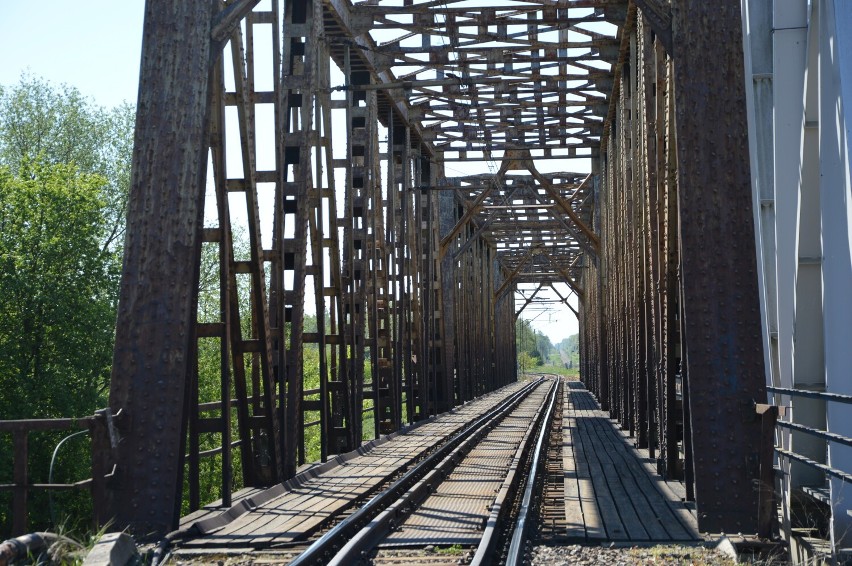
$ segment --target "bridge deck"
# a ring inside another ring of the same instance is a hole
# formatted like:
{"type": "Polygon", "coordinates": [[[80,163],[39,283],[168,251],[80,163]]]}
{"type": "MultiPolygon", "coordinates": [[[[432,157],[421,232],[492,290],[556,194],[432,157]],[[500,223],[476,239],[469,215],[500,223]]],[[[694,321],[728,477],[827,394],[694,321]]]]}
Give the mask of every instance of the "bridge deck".
{"type": "Polygon", "coordinates": [[[539,387],[477,445],[439,486],[418,507],[401,525],[382,542],[381,547],[440,545],[445,546],[455,545],[475,546],[479,541],[498,494],[506,481],[507,473],[516,467],[521,456],[519,449],[547,397],[548,387],[539,387]]]}
{"type": "Polygon", "coordinates": [[[398,471],[421,457],[427,451],[518,389],[521,384],[514,384],[412,428],[386,441],[369,446],[358,455],[344,459],[337,465],[332,462],[309,471],[306,476],[252,495],[244,499],[224,513],[208,516],[195,524],[206,534],[180,544],[183,548],[236,548],[249,550],[285,546],[305,539],[333,516],[360,500],[364,500],[398,471]]]}
{"type": "MultiPolygon", "coordinates": [[[[313,468],[295,480],[266,490],[246,490],[243,499],[227,512],[199,511],[191,517],[204,535],[181,543],[181,552],[209,552],[215,550],[230,553],[267,549],[283,549],[309,537],[354,502],[366,500],[400,468],[416,460],[437,443],[519,388],[511,386],[405,431],[388,440],[367,445],[357,454],[313,468]]],[[[593,396],[578,382],[568,382],[564,397],[563,436],[563,459],[565,490],[566,539],[592,543],[607,541],[642,542],[687,541],[699,539],[693,516],[635,449],[628,444],[628,439],[599,407],[593,396]]],[[[489,439],[471,455],[478,469],[459,468],[457,482],[450,481],[433,496],[435,504],[424,511],[424,520],[415,520],[390,538],[387,545],[415,545],[423,533],[434,535],[439,524],[444,525],[448,518],[458,523],[459,533],[444,532],[450,538],[467,541],[466,532],[480,528],[481,512],[493,501],[494,487],[487,479],[487,470],[498,464],[488,458],[511,459],[516,439],[529,425],[508,419],[507,426],[514,429],[489,439]],[[484,485],[490,496],[471,488],[472,482],[484,485]]]]}
{"type": "Polygon", "coordinates": [[[563,419],[563,462],[565,482],[565,506],[567,525],[567,538],[580,541],[594,542],[607,541],[642,542],[689,541],[699,539],[694,517],[658,475],[654,474],[639,453],[628,444],[627,438],[609,418],[589,391],[579,382],[568,382],[569,388],[566,392],[563,419]]]}

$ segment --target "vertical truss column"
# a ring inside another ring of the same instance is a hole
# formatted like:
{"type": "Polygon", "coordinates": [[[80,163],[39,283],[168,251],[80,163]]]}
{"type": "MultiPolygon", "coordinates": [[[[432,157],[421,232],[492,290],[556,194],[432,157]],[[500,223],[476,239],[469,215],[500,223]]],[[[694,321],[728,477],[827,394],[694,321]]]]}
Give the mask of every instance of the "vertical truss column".
{"type": "MultiPolygon", "coordinates": [[[[355,419],[352,423],[353,433],[357,443],[363,436],[362,424],[367,338],[367,292],[376,262],[372,256],[375,246],[370,243],[376,239],[374,228],[374,201],[376,197],[378,181],[378,149],[376,103],[376,90],[357,89],[358,85],[369,84],[369,73],[353,72],[350,51],[348,47],[345,53],[344,72],[348,88],[346,97],[347,123],[346,194],[345,198],[343,278],[345,299],[343,317],[344,340],[350,349],[348,368],[355,419]]],[[[375,331],[370,331],[369,346],[372,357],[378,350],[375,331]]],[[[377,366],[375,356],[371,364],[374,376],[377,366]]]]}
{"type": "Polygon", "coordinates": [[[648,447],[650,458],[655,458],[659,441],[657,434],[658,415],[657,410],[657,365],[660,355],[658,335],[659,315],[658,296],[656,290],[656,275],[659,269],[659,249],[657,223],[658,175],[658,157],[661,147],[657,142],[660,126],[657,113],[658,98],[664,89],[660,88],[657,72],[657,51],[658,41],[651,38],[651,31],[643,18],[639,23],[639,59],[641,69],[637,91],[640,97],[638,108],[640,114],[639,151],[639,161],[642,172],[641,183],[645,186],[640,190],[641,206],[641,217],[638,221],[642,227],[641,276],[642,315],[644,320],[642,327],[643,338],[642,342],[643,362],[639,370],[643,376],[642,393],[645,404],[641,413],[643,420],[639,440],[640,447],[648,447]]]}
{"type": "Polygon", "coordinates": [[[198,397],[198,367],[193,378],[193,399],[190,405],[190,457],[188,478],[191,510],[199,508],[199,463],[202,434],[221,433],[222,468],[221,472],[223,504],[229,504],[231,485],[231,382],[228,353],[233,359],[233,395],[236,402],[242,476],[244,485],[268,485],[281,478],[280,430],[273,362],[273,335],[267,307],[265,263],[269,256],[262,244],[257,180],[263,176],[256,167],[255,102],[261,96],[255,91],[253,39],[255,23],[269,23],[274,44],[278,29],[277,11],[273,5],[273,12],[249,12],[246,17],[245,37],[240,26],[235,27],[227,39],[230,46],[234,92],[226,92],[224,58],[218,57],[212,75],[212,102],[210,116],[210,152],[215,190],[218,226],[203,230],[203,240],[217,247],[220,319],[215,321],[199,321],[196,325],[197,346],[196,361],[203,348],[202,339],[218,339],[220,354],[220,401],[217,405],[218,416],[201,418],[203,404],[198,397]],[[245,200],[245,233],[249,250],[238,250],[241,259],[237,259],[232,228],[235,222],[230,205],[229,194],[241,194],[245,200]],[[242,168],[240,177],[227,178],[227,139],[239,140],[239,152],[242,168]],[[225,119],[228,107],[236,109],[236,124],[225,119]],[[242,303],[240,288],[248,291],[248,302],[242,303]],[[227,129],[235,126],[237,131],[232,136],[227,129]]]}
{"type": "MultiPolygon", "coordinates": [[[[480,367],[480,373],[478,381],[482,387],[481,394],[496,390],[496,367],[497,351],[495,305],[494,292],[498,289],[495,285],[496,276],[494,271],[499,270],[499,266],[496,262],[493,245],[486,245],[482,259],[481,276],[481,283],[483,291],[481,303],[483,325],[486,331],[486,342],[481,353],[482,357],[480,367]]],[[[515,293],[506,293],[513,296],[515,293]]]]}
{"type": "Polygon", "coordinates": [[[421,283],[422,315],[422,367],[424,383],[427,392],[426,415],[433,415],[441,412],[442,394],[441,387],[444,382],[444,373],[445,369],[442,357],[443,339],[441,300],[441,266],[438,257],[440,243],[438,194],[437,187],[437,166],[424,156],[419,161],[419,182],[420,220],[419,235],[421,243],[421,273],[423,278],[421,283]]]}
{"type": "MultiPolygon", "coordinates": [[[[200,486],[199,476],[201,445],[200,431],[199,384],[200,370],[198,362],[203,337],[219,339],[220,422],[222,454],[221,477],[221,492],[223,505],[231,505],[232,472],[231,421],[232,376],[230,360],[233,338],[232,294],[236,292],[233,270],[233,242],[231,229],[227,182],[225,173],[224,120],[224,87],[223,66],[221,62],[215,66],[211,75],[212,102],[210,111],[209,144],[215,193],[218,226],[203,229],[203,242],[215,246],[217,277],[218,288],[219,314],[217,320],[197,320],[195,330],[196,342],[193,354],[194,362],[188,431],[189,435],[189,467],[188,474],[190,511],[200,507],[200,486]]],[[[247,404],[237,413],[241,416],[238,431],[240,437],[243,482],[250,486],[254,477],[251,435],[245,416],[247,404]]],[[[241,385],[244,392],[245,376],[243,372],[241,385]]],[[[203,250],[199,262],[205,256],[203,250]]]]}
{"type": "MultiPolygon", "coordinates": [[[[453,313],[456,343],[455,349],[457,380],[457,402],[462,403],[468,401],[473,397],[470,391],[470,342],[477,329],[473,327],[475,322],[470,311],[471,295],[475,289],[471,282],[470,274],[472,259],[476,245],[473,245],[456,260],[455,278],[452,283],[454,290],[467,290],[467,292],[459,292],[455,294],[455,307],[453,313]]],[[[461,217],[460,213],[456,212],[455,216],[461,217]]]]}
{"type": "Polygon", "coordinates": [[[306,281],[308,216],[309,212],[308,193],[312,180],[310,141],[312,118],[311,89],[315,33],[321,24],[314,17],[313,3],[309,0],[284,0],[284,11],[279,120],[277,136],[279,165],[274,224],[274,245],[277,257],[271,281],[276,302],[276,317],[279,338],[278,361],[284,430],[281,446],[284,456],[284,476],[294,475],[300,455],[304,431],[302,422],[304,305],[306,281]]]}
{"type": "MultiPolygon", "coordinates": [[[[442,333],[441,348],[442,352],[443,378],[437,385],[438,395],[438,412],[445,412],[462,400],[457,395],[457,350],[456,313],[458,305],[457,291],[457,263],[452,253],[446,253],[440,263],[440,276],[439,280],[441,301],[440,316],[440,326],[442,333]]],[[[438,202],[438,241],[447,236],[456,224],[459,218],[453,192],[441,189],[436,197],[438,202]]],[[[441,175],[439,179],[443,181],[445,176],[441,175]]]]}
{"type": "MultiPolygon", "coordinates": [[[[348,452],[360,444],[360,438],[355,435],[357,427],[351,424],[361,418],[353,402],[354,390],[347,369],[347,345],[342,334],[343,304],[337,205],[335,186],[332,134],[330,67],[331,58],[328,43],[322,33],[317,37],[316,84],[314,90],[314,130],[317,137],[312,151],[315,169],[315,186],[310,189],[309,202],[312,208],[309,218],[317,328],[317,336],[305,335],[305,342],[318,344],[320,359],[320,386],[321,456],[324,461],[328,455],[348,452]]],[[[322,6],[315,8],[315,18],[322,22],[322,6]]]]}
{"type": "MultiPolygon", "coordinates": [[[[391,339],[389,280],[389,259],[385,212],[386,208],[382,190],[379,172],[380,157],[377,133],[374,133],[366,148],[365,162],[372,172],[366,180],[371,214],[367,217],[372,236],[367,242],[368,258],[371,267],[367,294],[369,321],[374,436],[378,436],[388,430],[393,408],[393,351],[391,339]]],[[[378,117],[377,101],[376,96],[367,93],[368,116],[378,117]]],[[[377,128],[376,124],[364,126],[367,128],[377,128]]]]}
{"type": "Polygon", "coordinates": [[[422,315],[420,304],[420,288],[421,252],[419,233],[419,200],[417,192],[413,190],[416,168],[416,158],[420,156],[412,148],[410,127],[405,127],[398,131],[402,131],[401,147],[396,145],[400,151],[397,184],[400,221],[399,261],[400,267],[400,283],[399,288],[401,295],[399,304],[401,368],[405,407],[405,415],[404,422],[412,422],[423,418],[423,406],[426,394],[422,387],[420,365],[423,361],[420,357],[420,319],[422,315]]]}
{"type": "Polygon", "coordinates": [[[647,224],[649,177],[648,159],[649,145],[653,140],[647,131],[652,123],[648,118],[648,97],[654,93],[649,86],[651,73],[652,50],[650,46],[650,32],[640,17],[637,26],[636,52],[637,60],[634,80],[636,127],[634,151],[634,160],[637,168],[635,194],[634,198],[636,202],[634,218],[636,234],[635,252],[636,294],[636,307],[639,323],[637,327],[637,411],[637,444],[644,449],[649,446],[651,414],[650,407],[653,396],[651,392],[653,373],[649,370],[653,356],[651,344],[653,336],[650,308],[652,300],[648,286],[649,276],[649,228],[647,224]]]}
{"type": "Polygon", "coordinates": [[[280,158],[279,184],[274,230],[280,264],[273,278],[279,303],[277,314],[280,321],[281,352],[286,402],[284,409],[286,428],[283,444],[285,477],[294,476],[297,465],[305,461],[305,426],[320,426],[321,457],[354,446],[354,438],[346,426],[352,419],[352,407],[346,368],[346,349],[338,328],[342,313],[336,203],[334,195],[329,84],[329,55],[323,32],[322,3],[315,0],[285,0],[281,89],[280,158]],[[316,344],[319,364],[319,388],[305,391],[304,359],[306,344],[316,344]],[[317,324],[316,333],[304,333],[306,289],[311,285],[317,324]]]}
{"type": "Polygon", "coordinates": [[[413,158],[413,176],[412,195],[415,213],[412,225],[415,243],[415,253],[412,258],[416,276],[413,286],[416,297],[413,314],[413,328],[415,332],[415,344],[416,360],[414,367],[419,392],[417,420],[436,414],[436,369],[434,347],[435,334],[434,297],[435,259],[438,248],[437,236],[432,217],[436,209],[432,204],[435,194],[427,189],[431,186],[431,164],[420,152],[420,147],[412,150],[413,158]]]}
{"type": "Polygon", "coordinates": [[[389,345],[385,371],[386,378],[382,381],[379,402],[379,424],[381,433],[386,434],[398,428],[403,421],[402,406],[404,400],[404,356],[402,355],[403,317],[402,306],[403,261],[405,242],[400,187],[403,177],[404,127],[395,120],[394,114],[391,110],[388,115],[387,168],[385,214],[385,243],[387,276],[385,291],[388,341],[389,345]]]}
{"type": "Polygon", "coordinates": [[[490,276],[490,260],[487,245],[481,241],[477,247],[474,267],[470,289],[479,289],[473,306],[477,322],[475,345],[472,354],[474,367],[472,375],[473,397],[479,396],[488,390],[490,377],[489,371],[493,358],[493,318],[489,317],[489,311],[493,304],[492,280],[490,276]]]}
{"type": "Polygon", "coordinates": [[[603,410],[611,410],[610,392],[611,373],[610,346],[611,327],[607,322],[609,313],[609,285],[607,279],[609,264],[608,242],[605,240],[608,227],[609,209],[606,187],[608,182],[609,169],[607,165],[606,155],[602,153],[601,157],[592,161],[592,169],[595,198],[595,203],[600,203],[596,210],[596,223],[601,242],[601,254],[594,260],[595,266],[589,284],[595,287],[597,299],[593,307],[596,314],[594,321],[592,339],[598,350],[596,361],[597,388],[595,392],[603,410]]]}
{"type": "MultiPolygon", "coordinates": [[[[516,368],[517,363],[515,349],[515,326],[516,316],[515,293],[509,292],[493,301],[494,331],[494,354],[492,366],[493,377],[492,390],[503,386],[515,381],[517,377],[516,368]]],[[[490,278],[492,294],[501,287],[505,280],[505,276],[501,269],[498,261],[494,258],[492,262],[490,278]]]]}
{"type": "Polygon", "coordinates": [[[633,62],[630,66],[628,79],[630,93],[629,112],[632,119],[630,125],[630,183],[627,220],[629,228],[629,264],[630,284],[628,290],[631,323],[630,332],[630,345],[631,361],[629,369],[631,376],[631,394],[629,430],[639,443],[646,443],[644,432],[645,421],[644,374],[641,368],[644,361],[642,344],[644,320],[644,311],[641,307],[640,291],[643,277],[640,270],[641,214],[642,199],[641,194],[644,189],[644,176],[642,168],[642,148],[644,143],[641,137],[641,123],[640,104],[642,100],[642,94],[639,89],[639,72],[642,68],[642,60],[639,56],[639,36],[641,28],[641,18],[637,18],[637,29],[630,37],[630,57],[633,62]]]}
{"type": "Polygon", "coordinates": [[[109,402],[113,414],[121,413],[116,423],[123,439],[114,450],[116,472],[111,488],[113,527],[147,535],[161,535],[177,527],[185,433],[183,424],[190,362],[195,339],[192,328],[196,307],[198,269],[193,269],[199,252],[204,195],[209,93],[210,32],[213,13],[209,0],[193,0],[177,3],[152,0],[146,3],[137,128],[135,136],[124,259],[109,402]],[[184,159],[174,160],[174,151],[181,151],[184,159]],[[186,101],[179,107],[173,103],[175,99],[186,101]],[[159,463],[153,470],[148,464],[151,460],[159,463]]]}
{"type": "MultiPolygon", "coordinates": [[[[633,116],[631,110],[633,92],[630,78],[633,60],[628,59],[629,63],[622,68],[621,85],[617,110],[617,154],[616,183],[613,187],[613,196],[615,200],[615,218],[613,243],[617,254],[616,280],[617,284],[615,300],[617,316],[618,347],[616,352],[617,358],[617,417],[624,428],[631,429],[633,392],[632,381],[633,374],[631,370],[632,350],[631,333],[636,321],[632,317],[629,290],[633,279],[630,259],[631,251],[631,228],[629,219],[631,206],[632,172],[631,152],[633,116]]],[[[623,31],[628,37],[632,40],[632,32],[623,31]]]]}
{"type": "Polygon", "coordinates": [[[670,61],[667,65],[666,114],[665,155],[665,197],[662,204],[664,241],[663,248],[663,282],[661,286],[663,359],[662,384],[664,415],[664,427],[665,442],[660,448],[667,476],[681,479],[683,475],[678,445],[683,435],[683,422],[682,399],[678,399],[678,382],[681,376],[681,363],[682,353],[680,325],[678,321],[681,317],[679,294],[680,282],[679,214],[678,206],[677,150],[674,116],[674,91],[672,87],[673,65],[670,61]]]}
{"type": "Polygon", "coordinates": [[[673,4],[673,40],[678,56],[674,72],[680,213],[680,242],[689,253],[681,256],[683,306],[686,349],[689,412],[696,459],[694,468],[699,529],[708,532],[757,532],[757,493],[751,481],[758,478],[758,452],[761,435],[760,421],[754,415],[753,400],[766,398],[757,283],[746,122],[740,1],[726,0],[711,4],[698,0],[686,0],[673,4]],[[719,77],[724,77],[724,88],[718,88],[719,77]]]}

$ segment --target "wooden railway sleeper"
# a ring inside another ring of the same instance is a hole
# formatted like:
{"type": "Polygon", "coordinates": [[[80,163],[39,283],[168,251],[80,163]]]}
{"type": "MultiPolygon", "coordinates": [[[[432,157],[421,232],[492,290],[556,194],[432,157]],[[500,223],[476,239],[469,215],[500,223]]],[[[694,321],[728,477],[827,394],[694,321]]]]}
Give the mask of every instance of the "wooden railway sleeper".
{"type": "Polygon", "coordinates": [[[357,533],[363,525],[371,521],[414,485],[441,461],[453,452],[470,437],[494,421],[494,425],[515,407],[545,380],[541,379],[526,386],[506,399],[497,406],[476,420],[407,472],[386,490],[377,495],[362,507],[322,536],[292,562],[290,566],[303,566],[311,564],[328,564],[331,554],[357,533]]]}
{"type": "MultiPolygon", "coordinates": [[[[549,402],[542,403],[516,452],[514,467],[510,469],[506,477],[485,523],[483,535],[471,562],[471,566],[480,566],[491,563],[491,556],[498,541],[497,533],[500,529],[500,525],[510,511],[511,494],[515,493],[520,483],[524,478],[524,474],[519,473],[519,466],[530,459],[526,457],[530,449],[533,440],[537,440],[537,452],[541,449],[542,438],[547,436],[549,429],[549,424],[553,414],[553,407],[558,395],[559,380],[555,380],[548,394],[549,402]],[[533,434],[537,429],[538,435],[533,434]]],[[[537,462],[537,457],[530,464],[529,472],[534,475],[537,462]]],[[[528,480],[528,485],[533,485],[536,477],[532,476],[528,480]]],[[[519,527],[516,522],[515,530],[519,527]]],[[[522,524],[521,529],[526,527],[522,524]]]]}
{"type": "MultiPolygon", "coordinates": [[[[394,530],[394,526],[405,522],[408,508],[421,502],[428,496],[427,492],[439,484],[464,460],[464,456],[503,420],[516,407],[511,407],[504,412],[493,417],[458,446],[414,486],[362,529],[328,562],[329,566],[342,566],[355,563],[380,542],[386,535],[394,530]]],[[[530,438],[543,421],[542,416],[546,411],[542,409],[546,403],[542,403],[524,437],[519,444],[513,463],[501,488],[496,490],[497,496],[490,516],[483,518],[482,530],[484,543],[480,544],[477,554],[481,563],[483,558],[491,549],[493,539],[492,535],[500,518],[501,508],[505,509],[504,501],[523,475],[518,472],[531,443],[530,438]]],[[[557,385],[556,381],[547,395],[554,399],[557,385]]],[[[549,405],[552,409],[553,403],[552,399],[549,405]]]]}

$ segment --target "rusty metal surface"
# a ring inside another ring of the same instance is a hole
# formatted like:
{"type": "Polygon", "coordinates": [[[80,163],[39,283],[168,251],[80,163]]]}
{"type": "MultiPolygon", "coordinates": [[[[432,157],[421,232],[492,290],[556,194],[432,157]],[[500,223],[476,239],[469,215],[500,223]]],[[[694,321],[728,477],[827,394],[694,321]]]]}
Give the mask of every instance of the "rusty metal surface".
{"type": "Polygon", "coordinates": [[[761,423],[753,412],[753,402],[765,398],[764,360],[760,335],[760,310],[757,282],[746,119],[740,3],[734,0],[709,3],[697,0],[687,0],[673,4],[674,43],[676,47],[674,83],[678,146],[678,174],[680,209],[681,274],[692,437],[695,456],[694,471],[700,530],[711,532],[757,532],[758,491],[752,482],[759,477],[761,423]]]}
{"type": "Polygon", "coordinates": [[[113,529],[131,526],[136,535],[164,534],[177,526],[184,436],[183,427],[190,346],[193,335],[200,240],[199,226],[203,212],[209,94],[210,35],[212,4],[207,0],[194,0],[178,3],[150,0],[146,3],[136,131],[123,270],[116,328],[116,340],[109,403],[114,412],[123,411],[118,425],[122,439],[113,458],[121,464],[114,479],[113,529]]]}

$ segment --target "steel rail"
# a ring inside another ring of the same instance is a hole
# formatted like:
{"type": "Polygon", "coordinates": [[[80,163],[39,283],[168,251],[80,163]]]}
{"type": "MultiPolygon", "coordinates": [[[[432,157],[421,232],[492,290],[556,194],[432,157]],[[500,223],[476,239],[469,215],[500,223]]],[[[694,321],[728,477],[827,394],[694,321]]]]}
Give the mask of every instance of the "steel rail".
{"type": "MultiPolygon", "coordinates": [[[[375,547],[393,528],[398,522],[402,522],[439,484],[443,482],[464,459],[467,454],[484,436],[492,431],[515,407],[511,407],[489,421],[457,447],[420,481],[360,531],[340,550],[328,564],[328,566],[346,566],[355,562],[364,553],[375,547]]],[[[522,455],[529,444],[528,440],[535,425],[540,421],[543,411],[539,408],[527,433],[518,447],[515,460],[517,464],[509,470],[509,475],[514,474],[523,460],[522,455]]],[[[501,495],[507,491],[504,484],[501,495]]],[[[553,395],[553,389],[546,394],[553,395]]]]}
{"type": "Polygon", "coordinates": [[[550,436],[551,426],[550,426],[561,382],[557,380],[556,388],[546,415],[542,423],[535,449],[533,460],[530,466],[531,473],[527,482],[517,520],[516,520],[511,542],[507,555],[506,566],[518,566],[524,564],[524,538],[529,525],[528,518],[532,510],[532,500],[539,476],[543,446],[550,436]]]}
{"type": "Polygon", "coordinates": [[[454,454],[458,454],[458,447],[485,429],[490,430],[499,420],[513,409],[530,393],[542,383],[542,378],[532,383],[513,394],[487,413],[469,425],[407,472],[384,491],[376,495],[361,508],[335,526],[316,541],[294,560],[289,566],[303,566],[317,564],[330,564],[330,555],[338,548],[348,547],[342,543],[359,533],[363,524],[369,522],[384,511],[432,470],[441,462],[454,454]]]}
{"type": "MultiPolygon", "coordinates": [[[[506,477],[486,523],[483,535],[471,561],[471,566],[480,566],[492,562],[492,556],[497,540],[497,535],[501,521],[509,508],[506,504],[511,493],[522,476],[515,473],[519,468],[514,468],[506,477]]],[[[546,412],[540,409],[535,416],[534,423],[530,428],[518,449],[518,454],[516,459],[519,463],[525,459],[521,457],[529,445],[529,440],[536,425],[541,424],[540,431],[549,428],[548,424],[552,414],[552,407],[558,391],[558,381],[554,381],[552,389],[548,394],[552,396],[550,407],[546,412]],[[542,414],[546,416],[542,420],[542,414]]]]}

